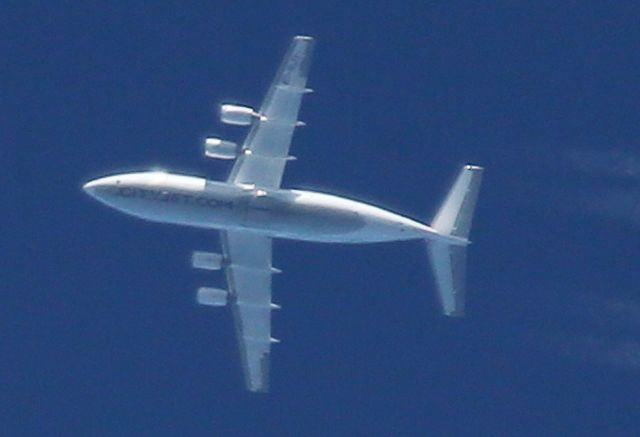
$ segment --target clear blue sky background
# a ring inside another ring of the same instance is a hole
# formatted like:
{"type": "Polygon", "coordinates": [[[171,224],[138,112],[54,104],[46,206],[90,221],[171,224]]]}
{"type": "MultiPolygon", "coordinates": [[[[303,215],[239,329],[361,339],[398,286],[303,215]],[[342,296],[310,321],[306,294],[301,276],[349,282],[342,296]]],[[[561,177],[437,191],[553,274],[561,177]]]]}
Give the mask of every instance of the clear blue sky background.
{"type": "Polygon", "coordinates": [[[0,296],[0,419],[3,435],[536,435],[639,435],[640,311],[638,255],[640,214],[639,23],[635,2],[600,1],[462,2],[301,2],[30,2],[4,1],[0,7],[0,162],[2,166],[2,292],[0,296]],[[275,264],[286,272],[275,279],[274,296],[284,309],[274,316],[274,335],[284,340],[272,353],[272,393],[265,397],[244,393],[230,312],[197,307],[193,298],[198,285],[223,285],[222,277],[193,272],[188,265],[191,250],[218,248],[216,233],[145,223],[104,208],[80,191],[83,181],[115,171],[156,167],[224,179],[229,165],[201,157],[201,138],[212,133],[240,141],[245,130],[220,125],[215,106],[226,99],[258,105],[292,35],[309,34],[318,39],[310,82],[317,92],[305,99],[301,117],[310,125],[296,134],[292,151],[300,159],[288,166],[284,185],[327,190],[362,198],[429,221],[461,164],[471,162],[487,166],[470,247],[468,319],[451,321],[439,316],[424,248],[420,242],[353,247],[275,242],[275,264]]]}

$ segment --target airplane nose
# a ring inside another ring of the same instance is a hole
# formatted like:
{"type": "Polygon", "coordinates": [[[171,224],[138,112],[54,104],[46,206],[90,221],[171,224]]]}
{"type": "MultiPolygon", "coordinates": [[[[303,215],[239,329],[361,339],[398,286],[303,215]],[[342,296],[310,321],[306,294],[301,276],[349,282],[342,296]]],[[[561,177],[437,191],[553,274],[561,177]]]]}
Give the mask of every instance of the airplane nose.
{"type": "Polygon", "coordinates": [[[99,180],[93,180],[84,184],[82,188],[86,193],[92,196],[94,195],[95,188],[99,185],[99,180]]]}
{"type": "Polygon", "coordinates": [[[98,189],[110,187],[115,182],[113,177],[103,177],[97,179],[91,180],[84,184],[82,188],[86,193],[92,197],[99,199],[103,197],[103,190],[98,189]]]}

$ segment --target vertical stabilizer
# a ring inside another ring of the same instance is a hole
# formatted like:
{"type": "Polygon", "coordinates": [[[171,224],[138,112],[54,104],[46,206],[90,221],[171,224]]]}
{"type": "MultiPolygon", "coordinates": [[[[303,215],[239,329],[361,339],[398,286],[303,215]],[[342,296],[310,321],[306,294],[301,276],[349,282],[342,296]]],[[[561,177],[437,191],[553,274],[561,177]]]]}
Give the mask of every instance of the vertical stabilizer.
{"type": "MultiPolygon", "coordinates": [[[[428,241],[427,247],[430,263],[432,267],[442,311],[446,315],[452,317],[463,317],[465,312],[466,252],[467,248],[463,245],[452,245],[445,241],[428,241]]],[[[461,171],[443,204],[437,213],[431,225],[440,234],[468,239],[474,210],[478,195],[483,171],[482,167],[467,164],[461,171]]]]}

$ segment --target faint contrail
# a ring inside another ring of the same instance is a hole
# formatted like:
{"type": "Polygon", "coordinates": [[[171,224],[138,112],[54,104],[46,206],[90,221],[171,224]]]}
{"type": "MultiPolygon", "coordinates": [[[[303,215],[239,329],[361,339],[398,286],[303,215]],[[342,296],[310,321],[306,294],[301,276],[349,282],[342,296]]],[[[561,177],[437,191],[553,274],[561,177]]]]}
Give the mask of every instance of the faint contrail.
{"type": "Polygon", "coordinates": [[[633,224],[640,224],[640,187],[614,187],[603,183],[599,186],[587,186],[565,194],[562,205],[562,209],[573,208],[598,216],[626,221],[633,224]]]}
{"type": "Polygon", "coordinates": [[[532,310],[545,315],[535,318],[546,322],[537,326],[528,326],[523,334],[528,340],[527,344],[532,344],[541,350],[558,354],[572,360],[628,369],[640,369],[640,303],[633,300],[614,297],[605,297],[593,294],[581,295],[570,292],[564,292],[562,302],[545,303],[532,310]]]}
{"type": "Polygon", "coordinates": [[[575,170],[594,175],[601,176],[608,176],[628,178],[636,178],[640,177],[640,154],[630,151],[618,148],[609,150],[579,149],[575,148],[565,153],[565,159],[571,167],[575,170]]]}
{"type": "MultiPolygon", "coordinates": [[[[574,148],[563,154],[559,164],[576,172],[575,181],[560,192],[550,192],[545,201],[568,213],[584,212],[592,215],[624,221],[636,225],[640,225],[640,153],[630,151],[618,148],[607,150],[583,149],[574,148]]],[[[548,163],[557,168],[558,163],[548,163]]]]}

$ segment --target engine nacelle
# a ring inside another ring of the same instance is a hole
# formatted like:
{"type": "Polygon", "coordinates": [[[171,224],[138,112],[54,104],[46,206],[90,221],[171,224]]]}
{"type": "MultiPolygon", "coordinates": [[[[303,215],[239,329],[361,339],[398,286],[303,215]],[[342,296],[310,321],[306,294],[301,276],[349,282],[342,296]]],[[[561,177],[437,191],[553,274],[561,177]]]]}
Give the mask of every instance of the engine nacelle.
{"type": "Polygon", "coordinates": [[[228,299],[228,294],[227,290],[220,289],[216,288],[204,287],[200,287],[197,292],[197,302],[202,305],[213,306],[226,306],[228,299]]]}
{"type": "Polygon", "coordinates": [[[221,254],[210,252],[194,251],[192,255],[192,265],[194,268],[206,270],[219,270],[222,268],[223,258],[221,254]]]}
{"type": "Polygon", "coordinates": [[[213,137],[209,137],[205,139],[205,156],[210,158],[221,159],[233,159],[237,157],[238,147],[236,143],[229,141],[222,140],[218,138],[213,137]]]}
{"type": "Polygon", "coordinates": [[[256,118],[260,118],[259,114],[255,112],[253,108],[245,106],[230,104],[222,104],[220,107],[220,118],[223,123],[241,126],[246,126],[251,124],[256,118]]]}

